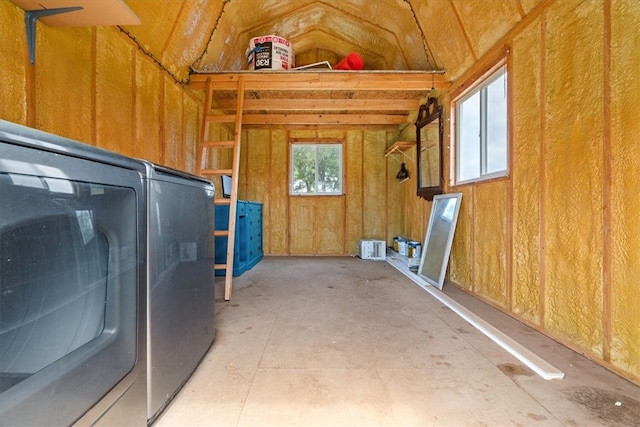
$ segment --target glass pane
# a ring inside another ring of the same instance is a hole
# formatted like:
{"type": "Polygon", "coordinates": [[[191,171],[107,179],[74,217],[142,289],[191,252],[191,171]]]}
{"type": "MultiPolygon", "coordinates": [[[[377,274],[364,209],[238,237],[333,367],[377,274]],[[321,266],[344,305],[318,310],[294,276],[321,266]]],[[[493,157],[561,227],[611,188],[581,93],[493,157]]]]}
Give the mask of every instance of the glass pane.
{"type": "Polygon", "coordinates": [[[440,185],[440,143],[439,120],[437,119],[422,128],[420,134],[420,186],[421,188],[428,187],[435,187],[440,185]]]}
{"type": "Polygon", "coordinates": [[[331,145],[317,145],[317,188],[319,193],[341,193],[341,146],[331,145]]]}
{"type": "Polygon", "coordinates": [[[458,136],[457,140],[458,170],[458,180],[463,181],[473,179],[480,177],[480,93],[478,91],[458,105],[457,113],[458,119],[458,136]]]}
{"type": "Polygon", "coordinates": [[[316,171],[315,146],[307,144],[292,145],[292,169],[293,169],[291,186],[293,194],[311,193],[315,193],[316,189],[315,187],[316,171]]]}
{"type": "Polygon", "coordinates": [[[487,139],[486,143],[487,157],[486,173],[490,174],[496,172],[507,170],[507,107],[506,76],[504,72],[499,77],[487,87],[487,139]]]}
{"type": "Polygon", "coordinates": [[[15,174],[0,173],[0,279],[0,403],[0,412],[6,409],[9,417],[31,407],[27,420],[36,420],[46,416],[52,425],[69,425],[130,371],[136,361],[137,271],[137,201],[134,189],[107,185],[99,185],[55,178],[28,177],[15,174]],[[33,185],[37,179],[41,185],[33,185]]]}

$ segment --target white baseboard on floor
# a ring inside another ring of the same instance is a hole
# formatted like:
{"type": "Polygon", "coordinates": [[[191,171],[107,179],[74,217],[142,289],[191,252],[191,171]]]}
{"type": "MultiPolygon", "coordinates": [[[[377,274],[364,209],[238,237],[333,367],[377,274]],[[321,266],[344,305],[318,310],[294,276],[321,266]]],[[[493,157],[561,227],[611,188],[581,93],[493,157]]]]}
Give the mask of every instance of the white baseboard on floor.
{"type": "Polygon", "coordinates": [[[448,296],[432,286],[415,273],[408,268],[406,258],[392,252],[387,254],[386,261],[433,296],[435,298],[453,311],[524,364],[535,372],[545,380],[560,379],[564,378],[564,373],[543,359],[466,308],[448,296]]]}

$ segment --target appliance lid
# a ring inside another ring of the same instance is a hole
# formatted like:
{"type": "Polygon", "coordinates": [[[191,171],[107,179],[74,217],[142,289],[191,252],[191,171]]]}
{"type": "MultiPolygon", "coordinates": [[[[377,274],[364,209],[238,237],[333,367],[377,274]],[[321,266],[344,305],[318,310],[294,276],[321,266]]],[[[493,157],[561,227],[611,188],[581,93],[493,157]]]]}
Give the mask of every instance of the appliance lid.
{"type": "Polygon", "coordinates": [[[145,169],[141,162],[110,151],[77,141],[14,123],[3,120],[0,120],[0,141],[63,155],[97,161],[103,163],[143,172],[145,169]]]}
{"type": "Polygon", "coordinates": [[[194,175],[189,173],[151,162],[146,160],[140,159],[140,161],[146,165],[146,175],[149,179],[159,181],[169,181],[174,182],[179,181],[184,182],[185,180],[201,186],[204,185],[213,187],[213,183],[209,180],[203,177],[194,175]]]}

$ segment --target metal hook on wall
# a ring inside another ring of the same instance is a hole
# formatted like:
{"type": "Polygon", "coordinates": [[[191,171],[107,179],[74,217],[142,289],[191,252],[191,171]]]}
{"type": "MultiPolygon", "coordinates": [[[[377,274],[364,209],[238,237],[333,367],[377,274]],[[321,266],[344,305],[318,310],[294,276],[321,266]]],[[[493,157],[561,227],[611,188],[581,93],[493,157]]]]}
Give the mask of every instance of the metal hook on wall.
{"type": "Polygon", "coordinates": [[[406,160],[413,161],[413,158],[405,153],[405,152],[397,148],[392,151],[391,151],[387,154],[392,154],[399,153],[403,155],[405,159],[401,160],[398,159],[392,156],[392,158],[400,163],[404,163],[405,161],[406,160]]]}
{"type": "Polygon", "coordinates": [[[36,32],[36,21],[40,18],[84,9],[83,7],[78,6],[74,7],[69,7],[50,9],[37,10],[25,11],[25,21],[29,53],[30,61],[32,65],[35,63],[35,48],[36,42],[35,38],[36,32]]]}

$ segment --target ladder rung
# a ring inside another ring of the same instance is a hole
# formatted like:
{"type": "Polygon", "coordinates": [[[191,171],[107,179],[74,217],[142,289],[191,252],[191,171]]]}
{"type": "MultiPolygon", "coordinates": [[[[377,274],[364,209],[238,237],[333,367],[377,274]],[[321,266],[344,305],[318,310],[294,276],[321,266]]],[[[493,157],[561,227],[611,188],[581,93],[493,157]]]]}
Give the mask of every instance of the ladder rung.
{"type": "Polygon", "coordinates": [[[218,198],[214,199],[214,204],[217,205],[230,205],[231,201],[231,199],[229,198],[218,198]]]}
{"type": "Polygon", "coordinates": [[[228,264],[214,264],[214,269],[217,270],[226,269],[227,265],[228,264]]]}
{"type": "Polygon", "coordinates": [[[229,115],[207,115],[205,119],[207,122],[222,123],[232,123],[236,121],[236,116],[235,114],[231,114],[229,115]]]}
{"type": "Polygon", "coordinates": [[[235,145],[235,141],[231,140],[225,140],[223,141],[204,141],[201,143],[201,147],[216,148],[233,148],[235,145]]]}
{"type": "Polygon", "coordinates": [[[229,231],[227,230],[215,230],[214,232],[214,236],[227,236],[229,235],[229,231]]]}
{"type": "Polygon", "coordinates": [[[232,175],[232,169],[204,169],[200,171],[201,176],[202,175],[232,175]]]}

